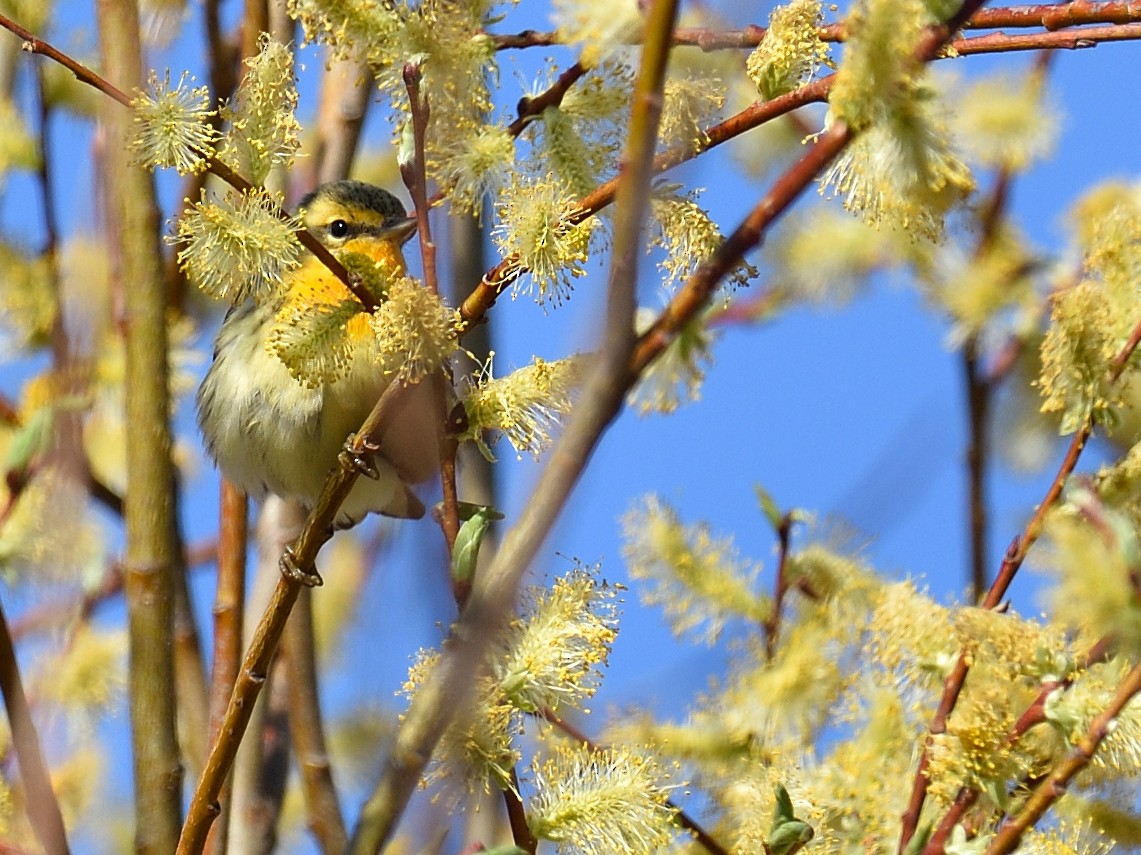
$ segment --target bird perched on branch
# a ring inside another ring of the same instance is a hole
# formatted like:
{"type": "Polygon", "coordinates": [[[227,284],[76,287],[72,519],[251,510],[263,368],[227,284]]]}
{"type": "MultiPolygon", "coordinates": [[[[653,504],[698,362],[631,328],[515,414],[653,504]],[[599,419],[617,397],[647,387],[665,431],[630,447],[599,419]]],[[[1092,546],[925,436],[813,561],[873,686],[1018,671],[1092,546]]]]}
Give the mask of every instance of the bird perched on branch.
{"type": "MultiPolygon", "coordinates": [[[[309,252],[275,295],[259,303],[249,299],[230,309],[216,338],[213,361],[197,394],[198,421],[208,451],[227,479],[257,498],[268,492],[313,506],[350,433],[358,429],[394,377],[377,361],[370,319],[348,288],[309,252]],[[341,362],[335,380],[301,380],[271,347],[283,312],[318,306],[347,305],[351,311],[338,330],[341,362]]],[[[370,512],[401,518],[419,518],[426,509],[408,485],[428,479],[436,464],[436,421],[427,383],[406,389],[399,410],[386,426],[370,477],[359,477],[335,519],[339,528],[353,525],[370,512]]],[[[320,186],[300,203],[302,225],[339,259],[364,256],[394,277],[404,273],[403,246],[415,232],[415,221],[409,218],[399,200],[385,190],[357,181],[339,181],[320,186]]]]}

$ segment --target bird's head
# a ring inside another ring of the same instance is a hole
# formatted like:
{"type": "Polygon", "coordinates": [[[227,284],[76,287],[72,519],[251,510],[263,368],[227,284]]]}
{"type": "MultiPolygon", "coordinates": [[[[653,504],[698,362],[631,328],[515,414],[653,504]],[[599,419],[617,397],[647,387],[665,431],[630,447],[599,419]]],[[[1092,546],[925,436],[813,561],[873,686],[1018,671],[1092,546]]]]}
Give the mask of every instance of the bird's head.
{"type": "Polygon", "coordinates": [[[304,226],[330,250],[365,251],[378,242],[389,243],[399,249],[416,231],[416,221],[408,216],[401,202],[388,191],[360,181],[344,180],[321,185],[303,199],[299,205],[304,226]]]}

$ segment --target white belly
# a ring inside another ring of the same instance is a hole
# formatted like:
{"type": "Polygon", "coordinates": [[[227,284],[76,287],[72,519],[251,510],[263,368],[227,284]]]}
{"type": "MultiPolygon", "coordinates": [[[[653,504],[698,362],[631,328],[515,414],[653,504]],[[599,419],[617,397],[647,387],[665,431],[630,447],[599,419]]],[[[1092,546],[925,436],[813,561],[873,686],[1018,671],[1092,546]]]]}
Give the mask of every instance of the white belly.
{"type": "MultiPolygon", "coordinates": [[[[359,360],[346,377],[333,384],[311,389],[298,384],[278,358],[265,350],[263,336],[236,336],[256,324],[253,305],[247,304],[233,309],[224,322],[216,343],[215,358],[197,395],[198,418],[208,451],[227,478],[253,496],[260,497],[267,492],[313,505],[349,434],[360,426],[389,382],[379,368],[359,360]]],[[[359,478],[337,519],[339,525],[353,524],[370,511],[398,517],[421,516],[423,508],[388,461],[380,457],[375,461],[380,479],[359,478]]]]}

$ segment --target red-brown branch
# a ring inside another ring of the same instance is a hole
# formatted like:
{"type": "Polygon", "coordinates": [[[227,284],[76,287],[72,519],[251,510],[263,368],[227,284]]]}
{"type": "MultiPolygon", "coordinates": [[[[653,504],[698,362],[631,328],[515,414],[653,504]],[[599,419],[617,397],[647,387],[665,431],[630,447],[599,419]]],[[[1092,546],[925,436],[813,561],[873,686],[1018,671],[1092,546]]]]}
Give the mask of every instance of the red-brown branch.
{"type": "MultiPolygon", "coordinates": [[[[1102,24],[1119,25],[1141,22],[1141,4],[1133,0],[1116,0],[1094,3],[1080,2],[999,7],[978,10],[962,25],[962,29],[975,30],[1006,28],[1042,28],[1049,32],[1067,28],[1102,24]]],[[[765,36],[767,28],[755,24],[738,29],[678,28],[674,34],[673,45],[696,47],[706,51],[755,48],[765,36]]],[[[532,30],[526,30],[513,34],[488,34],[498,50],[521,49],[533,47],[547,47],[561,43],[557,33],[532,30]]],[[[817,32],[822,41],[842,42],[847,39],[847,28],[843,22],[822,25],[817,32]]]]}
{"type": "MultiPolygon", "coordinates": [[[[48,43],[38,38],[25,28],[5,16],[0,15],[0,25],[24,40],[23,49],[28,52],[44,56],[62,65],[74,74],[78,80],[95,88],[128,109],[132,108],[132,98],[101,76],[48,43]]],[[[372,310],[378,306],[376,299],[359,283],[359,278],[349,272],[316,237],[303,228],[294,232],[297,240],[326,266],[357,298],[367,309],[372,310]]],[[[251,183],[216,157],[208,154],[206,169],[243,194],[249,194],[256,189],[251,183]]],[[[288,214],[271,202],[267,208],[273,215],[284,221],[290,220],[288,214]]]]}
{"type": "Polygon", "coordinates": [[[1092,720],[1085,734],[1066,758],[1059,762],[1045,779],[1038,786],[1017,815],[1001,826],[986,850],[986,855],[1002,855],[1014,851],[1026,830],[1032,827],[1066,791],[1071,780],[1089,764],[1101,744],[1112,731],[1115,720],[1130,701],[1141,692],[1141,664],[1137,664],[1127,675],[1107,707],[1092,720]]]}
{"type": "MultiPolygon", "coordinates": [[[[999,605],[1032,546],[1040,536],[1047,514],[1061,495],[1066,482],[1073,471],[1092,433],[1093,423],[1088,417],[1084,424],[1073,436],[1064,458],[1047,491],[1021,535],[1012,540],[997,575],[980,606],[992,610],[999,605]]],[[[970,667],[966,653],[962,653],[944,683],[944,691],[930,725],[923,752],[914,777],[912,791],[902,822],[900,852],[904,850],[917,829],[928,788],[929,751],[935,736],[945,732],[947,720],[956,705],[970,667]]],[[[1141,342],[1141,322],[1137,322],[1128,340],[1110,362],[1109,377],[1111,383],[1119,378],[1126,364],[1141,342]]]]}
{"type": "MultiPolygon", "coordinates": [[[[739,135],[766,122],[806,105],[826,100],[833,78],[828,77],[767,102],[758,102],[706,131],[703,142],[698,146],[674,149],[654,157],[653,172],[659,174],[739,135]]],[[[485,314],[495,303],[499,295],[523,272],[515,255],[510,255],[502,260],[485,275],[461,306],[460,313],[466,327],[479,323],[485,314]]],[[[581,200],[566,220],[572,224],[579,223],[603,209],[613,202],[618,183],[617,177],[601,185],[581,200]]]]}
{"type": "Polygon", "coordinates": [[[588,69],[580,63],[575,63],[562,72],[551,86],[540,94],[533,97],[525,97],[520,99],[517,106],[517,118],[506,128],[511,137],[518,137],[531,119],[541,115],[543,111],[550,107],[557,107],[571,87],[587,73],[588,69]]]}
{"type": "MultiPolygon", "coordinates": [[[[1087,669],[1093,664],[1105,661],[1113,647],[1112,638],[1107,636],[1099,640],[1076,665],[1072,675],[1060,680],[1050,680],[1043,683],[1038,694],[1007,733],[1003,746],[1008,749],[1012,747],[1032,728],[1046,721],[1046,707],[1051,695],[1059,689],[1068,689],[1079,671],[1087,669]]],[[[961,822],[969,809],[977,802],[979,791],[974,787],[962,787],[948,810],[924,847],[922,855],[943,855],[945,845],[955,826],[961,822]]]]}
{"type": "Polygon", "coordinates": [[[792,525],[794,521],[792,514],[786,512],[777,527],[778,547],[778,556],[771,615],[764,625],[766,658],[771,661],[775,653],[782,617],[784,599],[789,587],[788,583],[787,570],[792,525]]]}

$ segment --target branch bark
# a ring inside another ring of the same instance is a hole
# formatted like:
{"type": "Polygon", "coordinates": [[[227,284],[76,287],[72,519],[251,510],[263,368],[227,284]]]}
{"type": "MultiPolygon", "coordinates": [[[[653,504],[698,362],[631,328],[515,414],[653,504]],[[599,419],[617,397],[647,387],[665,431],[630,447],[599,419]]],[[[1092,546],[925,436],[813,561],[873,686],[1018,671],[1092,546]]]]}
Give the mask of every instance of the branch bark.
{"type": "MultiPolygon", "coordinates": [[[[152,179],[145,170],[127,163],[132,116],[108,103],[102,114],[107,133],[108,206],[112,219],[125,295],[127,468],[125,584],[128,606],[130,712],[136,798],[135,850],[139,853],[169,854],[177,843],[180,824],[182,768],[177,744],[172,637],[173,574],[179,571],[181,549],[177,547],[170,414],[166,296],[159,246],[159,218],[152,179]]],[[[102,61],[109,77],[137,87],[142,82],[142,63],[137,6],[130,0],[100,0],[97,7],[102,61]]]]}

